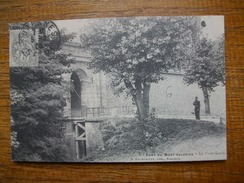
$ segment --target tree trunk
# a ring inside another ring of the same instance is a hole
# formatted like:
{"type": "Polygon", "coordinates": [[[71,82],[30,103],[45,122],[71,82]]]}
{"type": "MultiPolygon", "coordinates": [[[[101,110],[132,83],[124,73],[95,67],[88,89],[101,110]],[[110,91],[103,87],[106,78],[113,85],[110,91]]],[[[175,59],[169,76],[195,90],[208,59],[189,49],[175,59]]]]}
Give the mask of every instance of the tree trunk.
{"type": "Polygon", "coordinates": [[[138,113],[139,115],[139,120],[142,121],[146,118],[150,117],[149,116],[149,97],[150,87],[150,83],[142,82],[139,78],[135,83],[134,87],[131,82],[127,80],[124,80],[125,85],[126,87],[130,92],[136,104],[138,113]]]}
{"type": "Polygon", "coordinates": [[[136,81],[134,86],[129,82],[125,80],[124,81],[125,85],[130,92],[136,104],[140,122],[139,128],[141,128],[141,135],[142,139],[141,139],[144,144],[144,149],[146,152],[150,152],[150,147],[147,143],[147,137],[146,135],[147,131],[144,121],[145,123],[145,119],[149,117],[149,100],[150,84],[148,84],[145,82],[142,83],[140,80],[136,81]]]}
{"type": "Polygon", "coordinates": [[[202,88],[204,98],[205,110],[205,114],[210,115],[210,108],[209,95],[207,90],[208,89],[202,88]]]}
{"type": "Polygon", "coordinates": [[[136,93],[134,97],[134,99],[136,103],[139,114],[139,118],[142,122],[144,119],[149,117],[149,98],[150,84],[143,83],[139,82],[136,82],[135,87],[136,93]]]}
{"type": "Polygon", "coordinates": [[[145,109],[145,116],[148,117],[149,115],[149,108],[150,110],[149,105],[149,96],[150,88],[150,84],[148,84],[144,83],[143,86],[144,86],[143,89],[143,102],[145,109]]]}
{"type": "Polygon", "coordinates": [[[142,136],[142,142],[144,142],[144,147],[145,152],[149,153],[151,152],[151,148],[147,141],[147,131],[148,131],[147,127],[145,123],[146,121],[145,119],[149,117],[149,98],[150,84],[143,83],[139,83],[138,86],[136,83],[136,94],[135,99],[134,97],[136,103],[139,114],[139,119],[141,123],[140,124],[142,136]]]}
{"type": "Polygon", "coordinates": [[[147,118],[147,114],[146,109],[143,102],[142,98],[141,98],[137,96],[136,95],[135,103],[136,102],[137,108],[139,115],[139,119],[141,120],[145,120],[143,119],[147,118]]]}

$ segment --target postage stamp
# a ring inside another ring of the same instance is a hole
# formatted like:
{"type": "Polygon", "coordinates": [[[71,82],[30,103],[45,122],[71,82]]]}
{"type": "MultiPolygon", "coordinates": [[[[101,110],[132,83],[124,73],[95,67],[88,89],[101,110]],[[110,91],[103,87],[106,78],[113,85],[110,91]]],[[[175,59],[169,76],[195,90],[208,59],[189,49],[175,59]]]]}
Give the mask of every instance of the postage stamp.
{"type": "Polygon", "coordinates": [[[21,29],[17,29],[15,30],[11,30],[10,33],[10,67],[24,67],[37,66],[38,64],[38,53],[37,49],[38,41],[38,35],[37,31],[21,29]]]}
{"type": "Polygon", "coordinates": [[[43,21],[41,22],[31,22],[16,24],[10,24],[9,28],[10,36],[10,67],[25,67],[38,66],[39,57],[39,53],[42,52],[47,55],[53,52],[58,50],[60,45],[61,39],[60,32],[58,28],[53,21],[43,21]]]}

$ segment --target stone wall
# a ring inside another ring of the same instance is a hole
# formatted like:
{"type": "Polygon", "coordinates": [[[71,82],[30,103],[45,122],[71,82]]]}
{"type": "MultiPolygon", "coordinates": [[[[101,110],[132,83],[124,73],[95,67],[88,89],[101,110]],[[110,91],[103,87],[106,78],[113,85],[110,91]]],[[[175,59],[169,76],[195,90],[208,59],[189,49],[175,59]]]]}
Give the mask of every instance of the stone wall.
{"type": "MultiPolygon", "coordinates": [[[[201,103],[201,115],[204,115],[205,113],[204,103],[202,90],[195,84],[187,86],[183,80],[183,76],[179,74],[165,74],[165,79],[156,84],[152,84],[150,95],[150,107],[156,107],[156,113],[159,114],[173,115],[186,116],[192,115],[192,113],[194,110],[193,102],[194,102],[196,95],[201,103]]],[[[220,86],[215,88],[215,92],[211,92],[210,103],[210,109],[211,115],[216,116],[220,116],[225,117],[225,111],[226,113],[225,104],[225,87],[220,86]]]]}

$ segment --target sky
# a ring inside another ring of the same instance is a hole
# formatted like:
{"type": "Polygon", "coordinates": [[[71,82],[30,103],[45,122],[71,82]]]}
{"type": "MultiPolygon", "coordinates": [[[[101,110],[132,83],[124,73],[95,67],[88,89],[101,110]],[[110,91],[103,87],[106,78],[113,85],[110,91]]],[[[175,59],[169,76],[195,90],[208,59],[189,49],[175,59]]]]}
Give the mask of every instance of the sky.
{"type": "Polygon", "coordinates": [[[206,28],[205,26],[202,30],[204,35],[210,39],[213,40],[217,39],[218,37],[224,33],[224,16],[204,16],[200,18],[202,19],[201,20],[206,22],[206,28]]]}
{"type": "MultiPolygon", "coordinates": [[[[222,34],[224,33],[224,16],[201,16],[201,20],[206,22],[206,27],[205,27],[202,29],[203,33],[204,36],[214,41],[216,39],[222,34]]],[[[86,27],[91,19],[75,19],[71,20],[66,20],[54,21],[58,27],[59,29],[65,28],[69,31],[67,32],[80,32],[81,29],[86,27]]],[[[74,39],[75,42],[79,42],[79,35],[78,37],[74,39]]]]}

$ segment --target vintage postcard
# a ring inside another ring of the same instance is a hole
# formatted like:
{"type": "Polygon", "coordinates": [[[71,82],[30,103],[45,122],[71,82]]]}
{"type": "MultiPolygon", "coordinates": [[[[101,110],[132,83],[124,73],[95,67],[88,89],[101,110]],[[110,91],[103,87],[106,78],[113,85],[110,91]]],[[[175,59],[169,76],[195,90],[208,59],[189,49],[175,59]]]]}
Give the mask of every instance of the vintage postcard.
{"type": "Polygon", "coordinates": [[[154,17],[140,17],[83,19],[13,23],[9,25],[11,120],[11,132],[12,160],[20,162],[24,161],[35,162],[160,162],[193,161],[226,160],[227,156],[226,143],[226,114],[224,20],[224,16],[156,16],[154,17]]]}

